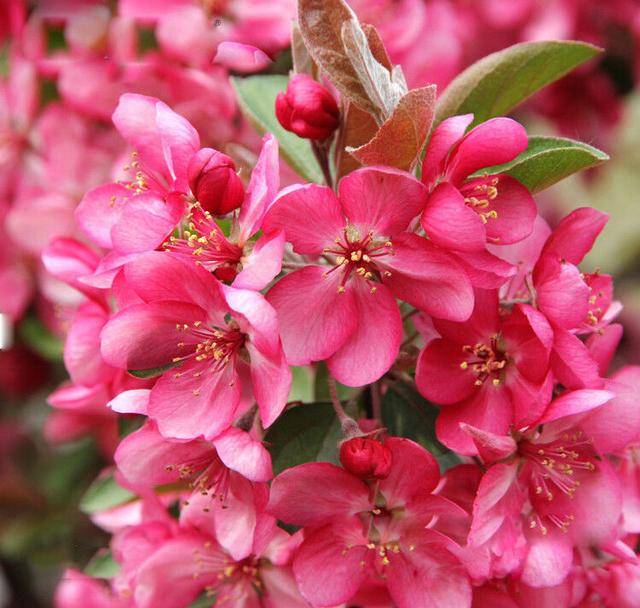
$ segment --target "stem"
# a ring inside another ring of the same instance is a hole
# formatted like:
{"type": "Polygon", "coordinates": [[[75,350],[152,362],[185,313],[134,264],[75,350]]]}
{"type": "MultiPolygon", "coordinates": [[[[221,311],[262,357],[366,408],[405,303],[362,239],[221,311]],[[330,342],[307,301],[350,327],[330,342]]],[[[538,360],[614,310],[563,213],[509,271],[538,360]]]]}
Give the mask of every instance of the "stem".
{"type": "Polygon", "coordinates": [[[314,155],[318,162],[322,171],[327,186],[333,189],[333,182],[329,166],[327,150],[323,142],[312,141],[311,144],[314,155]]]}
{"type": "Polygon", "coordinates": [[[410,318],[419,312],[417,309],[412,309],[404,315],[403,314],[402,321],[403,323],[408,319],[410,318]]]}
{"type": "Polygon", "coordinates": [[[337,388],[335,379],[330,374],[327,379],[328,387],[330,396],[334,410],[340,422],[343,434],[348,438],[354,437],[362,435],[359,426],[356,421],[347,414],[342,406],[337,394],[337,388]]]}
{"type": "Polygon", "coordinates": [[[381,398],[380,391],[380,386],[377,381],[370,386],[370,390],[372,409],[373,416],[378,422],[382,422],[381,398]]]}
{"type": "Polygon", "coordinates": [[[407,346],[412,343],[415,338],[418,337],[419,333],[418,331],[415,331],[405,339],[401,345],[401,349],[407,346]]]}

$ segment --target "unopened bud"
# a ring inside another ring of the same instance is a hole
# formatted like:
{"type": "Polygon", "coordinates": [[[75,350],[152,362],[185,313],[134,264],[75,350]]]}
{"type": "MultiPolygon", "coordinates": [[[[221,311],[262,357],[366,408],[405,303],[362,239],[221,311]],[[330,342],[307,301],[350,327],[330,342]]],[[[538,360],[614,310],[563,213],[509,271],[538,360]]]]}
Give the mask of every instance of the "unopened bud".
{"type": "Polygon", "coordinates": [[[244,187],[236,172],[235,164],[229,156],[210,148],[203,148],[194,155],[189,163],[188,170],[189,185],[193,194],[202,207],[214,215],[225,215],[240,206],[244,197],[244,187]]]}
{"type": "Polygon", "coordinates": [[[355,437],[342,443],[340,449],[340,460],[344,468],[351,473],[362,479],[385,479],[389,474],[392,461],[392,457],[390,449],[379,441],[365,437],[355,437]]]}
{"type": "Polygon", "coordinates": [[[280,123],[285,129],[294,133],[302,138],[322,141],[327,139],[339,125],[339,108],[332,94],[322,85],[305,74],[292,75],[285,93],[279,93],[276,99],[276,115],[280,123]]]}

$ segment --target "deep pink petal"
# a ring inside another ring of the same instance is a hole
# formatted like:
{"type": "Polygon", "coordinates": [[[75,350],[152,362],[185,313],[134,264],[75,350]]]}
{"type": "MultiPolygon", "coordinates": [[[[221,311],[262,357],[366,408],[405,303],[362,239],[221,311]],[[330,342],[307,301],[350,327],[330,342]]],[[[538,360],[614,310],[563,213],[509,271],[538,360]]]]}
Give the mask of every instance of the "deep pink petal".
{"type": "Polygon", "coordinates": [[[554,400],[552,402],[538,421],[539,424],[547,423],[564,417],[587,412],[596,408],[600,408],[615,397],[615,394],[609,390],[600,390],[584,389],[565,392],[554,400]]]}
{"type": "Polygon", "coordinates": [[[252,438],[250,434],[235,427],[231,427],[213,440],[219,457],[226,466],[252,481],[263,482],[270,480],[273,475],[272,471],[271,456],[262,443],[252,438]]]}
{"type": "Polygon", "coordinates": [[[442,409],[436,423],[436,430],[439,440],[451,449],[465,455],[475,455],[477,451],[471,437],[459,427],[461,422],[498,435],[503,435],[507,433],[513,420],[513,413],[511,401],[507,390],[502,386],[495,387],[487,381],[476,394],[459,405],[452,405],[442,409]]]}
{"type": "Polygon", "coordinates": [[[326,462],[316,462],[300,465],[287,469],[276,477],[272,483],[268,512],[284,522],[305,526],[319,526],[338,518],[351,516],[368,509],[370,505],[368,488],[363,482],[340,467],[326,462]]]}
{"type": "Polygon", "coordinates": [[[519,429],[529,426],[537,420],[545,410],[551,400],[554,386],[553,374],[548,371],[546,376],[538,382],[531,381],[517,369],[511,369],[506,376],[505,385],[510,394],[514,417],[513,422],[514,428],[519,429]]]}
{"type": "Polygon", "coordinates": [[[495,289],[504,285],[510,278],[515,276],[518,268],[487,251],[481,251],[455,255],[457,262],[462,266],[474,287],[484,289],[495,289]]]}
{"type": "Polygon", "coordinates": [[[343,293],[338,293],[340,278],[339,273],[333,273],[324,279],[325,267],[309,266],[283,277],[267,294],[267,300],[277,311],[283,345],[288,362],[293,365],[301,365],[328,358],[342,346],[357,327],[357,308],[350,288],[343,293]]]}
{"type": "Polygon", "coordinates": [[[517,448],[517,444],[511,436],[507,436],[497,435],[490,432],[479,429],[463,422],[460,427],[471,436],[478,451],[478,454],[484,463],[490,464],[498,460],[502,460],[515,452],[517,448]]]}
{"type": "Polygon", "coordinates": [[[598,364],[598,368],[600,376],[605,376],[622,337],[623,333],[623,325],[615,323],[607,326],[589,336],[586,341],[586,344],[592,359],[598,364]]]}
{"type": "Polygon", "coordinates": [[[511,119],[502,117],[498,117],[489,120],[473,128],[461,141],[447,162],[446,175],[447,179],[455,184],[459,183],[468,176],[481,169],[505,163],[513,159],[528,147],[528,137],[523,126],[511,119]]]}
{"type": "Polygon", "coordinates": [[[340,237],[345,226],[345,220],[338,200],[330,188],[313,184],[295,185],[285,189],[279,194],[264,221],[265,229],[269,231],[276,230],[284,231],[287,241],[291,243],[297,253],[319,255],[324,248],[333,245],[335,239],[340,237]]]}
{"type": "Polygon", "coordinates": [[[410,221],[421,213],[427,202],[427,190],[424,185],[408,173],[395,169],[383,167],[368,167],[354,171],[341,180],[338,187],[340,203],[347,219],[360,233],[363,238],[371,231],[376,235],[392,236],[406,229],[410,221]]]}
{"type": "Polygon", "coordinates": [[[597,363],[591,356],[585,344],[573,334],[565,330],[555,329],[554,345],[551,357],[551,365],[556,378],[566,387],[570,389],[593,388],[600,388],[604,382],[599,375],[597,363]]]}
{"type": "Polygon", "coordinates": [[[192,439],[203,436],[207,439],[212,439],[228,428],[233,421],[240,398],[241,387],[237,371],[231,363],[227,364],[222,371],[212,372],[207,365],[187,363],[177,369],[170,370],[161,376],[152,390],[148,408],[149,416],[157,422],[159,430],[164,436],[180,439],[192,439]]]}
{"type": "Polygon", "coordinates": [[[491,337],[500,332],[499,315],[499,307],[498,292],[495,290],[475,289],[473,314],[464,322],[456,322],[437,319],[434,323],[436,330],[445,338],[457,342],[460,346],[470,344],[489,341],[491,337]]]}
{"type": "Polygon", "coordinates": [[[459,190],[449,183],[440,183],[430,195],[425,209],[421,218],[422,225],[428,237],[436,244],[444,248],[460,251],[481,251],[485,249],[487,233],[479,215],[466,205],[463,197],[459,190]]]}
{"type": "Polygon", "coordinates": [[[464,400],[477,390],[475,384],[476,376],[469,370],[464,370],[460,367],[466,357],[460,344],[447,340],[437,339],[429,343],[421,353],[417,363],[416,372],[416,384],[420,392],[428,399],[437,404],[451,404],[464,400]]]}
{"type": "Polygon", "coordinates": [[[549,254],[558,259],[565,260],[573,264],[579,264],[592,247],[595,240],[604,227],[608,220],[609,215],[592,208],[585,207],[576,209],[562,219],[545,244],[543,251],[544,255],[549,254]]]}
{"type": "Polygon", "coordinates": [[[375,381],[388,371],[397,357],[402,339],[402,321],[398,306],[391,292],[383,285],[377,285],[373,294],[370,282],[356,277],[352,283],[352,288],[346,291],[352,291],[356,310],[357,325],[347,340],[328,360],[329,371],[338,381],[349,386],[362,386],[375,381]]]}
{"type": "Polygon", "coordinates": [[[447,157],[454,146],[463,137],[466,130],[473,120],[473,114],[467,114],[448,118],[440,123],[431,136],[425,155],[422,166],[422,180],[429,188],[435,183],[438,177],[444,173],[445,163],[447,157]]]}
{"type": "Polygon", "coordinates": [[[469,318],[473,309],[473,290],[464,270],[457,265],[454,258],[425,239],[414,234],[404,233],[393,238],[393,254],[387,255],[380,259],[380,264],[389,270],[390,276],[383,274],[383,281],[397,297],[405,301],[435,317],[455,321],[463,321],[469,318]]]}

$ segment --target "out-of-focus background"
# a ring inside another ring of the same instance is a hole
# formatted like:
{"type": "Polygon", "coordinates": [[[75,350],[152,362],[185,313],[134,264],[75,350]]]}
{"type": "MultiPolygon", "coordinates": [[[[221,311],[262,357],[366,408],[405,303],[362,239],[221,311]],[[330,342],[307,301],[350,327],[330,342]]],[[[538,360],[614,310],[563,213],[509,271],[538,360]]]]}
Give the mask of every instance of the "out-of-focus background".
{"type": "MultiPolygon", "coordinates": [[[[259,139],[242,118],[228,77],[248,70],[216,52],[221,41],[243,42],[264,50],[273,61],[265,71],[287,74],[291,66],[290,25],[295,16],[295,0],[40,0],[0,0],[0,403],[0,608],[49,606],[55,584],[65,564],[85,565],[108,538],[84,513],[93,510],[80,499],[99,471],[111,461],[122,423],[104,406],[123,380],[94,385],[86,378],[69,380],[61,360],[67,328],[84,296],[47,272],[47,263],[62,249],[84,239],[74,222],[74,210],[87,189],[112,180],[126,163],[124,146],[109,119],[120,94],[130,91],[157,96],[194,123],[206,145],[223,150],[241,165],[252,163],[259,139]]],[[[519,42],[540,39],[579,39],[605,48],[600,57],[531,99],[516,115],[533,134],[558,134],[586,141],[612,155],[610,163],[564,182],[539,196],[540,209],[551,223],[576,206],[591,205],[612,214],[610,222],[585,265],[589,270],[599,268],[616,276],[616,297],[622,301],[625,333],[617,364],[640,361],[640,3],[632,0],[352,0],[361,20],[377,26],[395,63],[402,64],[411,87],[433,82],[441,89],[465,67],[486,54],[519,42]]]]}

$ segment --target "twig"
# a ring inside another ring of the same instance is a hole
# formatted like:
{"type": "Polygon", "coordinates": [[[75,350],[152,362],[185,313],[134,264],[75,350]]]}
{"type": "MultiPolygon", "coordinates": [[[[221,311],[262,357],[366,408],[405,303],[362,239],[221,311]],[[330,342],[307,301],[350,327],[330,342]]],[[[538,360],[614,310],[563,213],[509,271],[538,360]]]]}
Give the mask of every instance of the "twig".
{"type": "Polygon", "coordinates": [[[340,422],[343,434],[348,438],[354,437],[363,435],[356,421],[347,414],[342,406],[337,394],[337,388],[335,380],[330,374],[327,379],[328,387],[330,396],[334,410],[340,422]]]}

